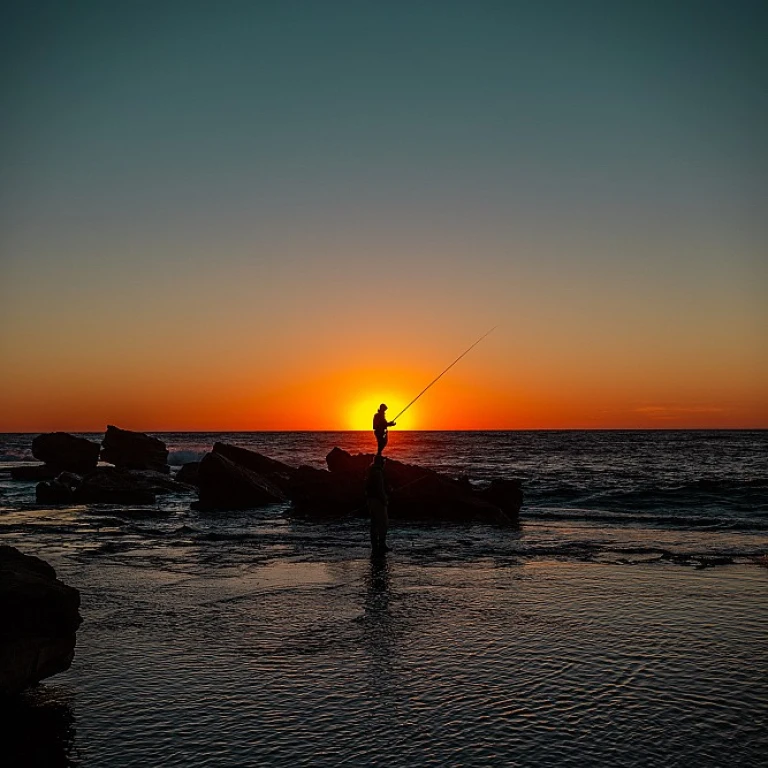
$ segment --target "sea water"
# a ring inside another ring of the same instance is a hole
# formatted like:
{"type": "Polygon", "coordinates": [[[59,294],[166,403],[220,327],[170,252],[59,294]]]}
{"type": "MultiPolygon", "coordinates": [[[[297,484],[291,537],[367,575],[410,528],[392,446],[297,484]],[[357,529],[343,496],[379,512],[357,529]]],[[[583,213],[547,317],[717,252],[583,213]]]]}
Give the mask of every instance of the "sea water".
{"type": "MultiPolygon", "coordinates": [[[[190,496],[160,497],[155,507],[41,507],[34,503],[34,483],[13,483],[0,473],[0,541],[48,559],[63,580],[81,590],[83,618],[73,667],[30,692],[4,721],[8,755],[35,753],[48,762],[89,766],[188,765],[761,765],[766,752],[768,711],[768,432],[400,432],[393,429],[387,454],[482,484],[495,476],[521,478],[525,496],[519,529],[474,525],[392,526],[387,560],[370,561],[364,520],[317,524],[294,520],[287,505],[207,515],[190,510],[190,496]]],[[[335,444],[352,452],[371,449],[372,434],[340,433],[162,434],[174,465],[199,458],[217,439],[257,450],[289,463],[319,466],[335,444]]],[[[30,435],[0,435],[0,466],[31,461],[30,435]]]]}

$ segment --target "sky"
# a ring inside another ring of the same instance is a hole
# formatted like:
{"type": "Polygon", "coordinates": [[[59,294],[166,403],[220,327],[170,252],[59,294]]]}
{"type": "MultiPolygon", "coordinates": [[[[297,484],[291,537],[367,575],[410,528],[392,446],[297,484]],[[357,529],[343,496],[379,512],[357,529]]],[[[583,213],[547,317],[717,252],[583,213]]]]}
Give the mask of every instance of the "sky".
{"type": "Polygon", "coordinates": [[[367,429],[380,401],[395,413],[488,328],[499,326],[405,414],[397,427],[410,429],[768,428],[768,5],[747,0],[654,2],[365,2],[162,2],[26,2],[4,3],[0,12],[0,431],[102,431],[107,424],[143,430],[367,429]]]}

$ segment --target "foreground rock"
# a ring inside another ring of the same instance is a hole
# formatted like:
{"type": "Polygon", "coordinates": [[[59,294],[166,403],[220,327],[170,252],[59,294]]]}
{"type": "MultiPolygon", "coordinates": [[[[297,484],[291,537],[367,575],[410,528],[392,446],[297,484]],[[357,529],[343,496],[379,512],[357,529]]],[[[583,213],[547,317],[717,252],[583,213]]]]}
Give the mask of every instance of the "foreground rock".
{"type": "Polygon", "coordinates": [[[73,659],[76,640],[76,631],[82,620],[79,612],[80,596],[78,591],[58,580],[52,567],[38,558],[24,554],[12,547],[0,545],[0,697],[13,696],[43,679],[68,669],[73,659]]]}
{"type": "Polygon", "coordinates": [[[205,455],[198,466],[197,481],[199,493],[199,502],[193,506],[198,509],[241,509],[264,506],[285,501],[286,496],[281,489],[266,478],[240,464],[236,463],[220,453],[211,452],[205,455]]]}
{"type": "Polygon", "coordinates": [[[141,470],[153,470],[167,474],[171,471],[167,461],[169,452],[165,443],[157,438],[142,433],[125,430],[109,425],[102,443],[101,460],[114,465],[119,468],[141,470]]]}
{"type": "Polygon", "coordinates": [[[32,440],[32,453],[34,457],[42,461],[48,466],[59,471],[69,471],[79,473],[86,473],[96,468],[99,457],[99,445],[85,438],[79,437],[64,432],[42,433],[32,440]]]}

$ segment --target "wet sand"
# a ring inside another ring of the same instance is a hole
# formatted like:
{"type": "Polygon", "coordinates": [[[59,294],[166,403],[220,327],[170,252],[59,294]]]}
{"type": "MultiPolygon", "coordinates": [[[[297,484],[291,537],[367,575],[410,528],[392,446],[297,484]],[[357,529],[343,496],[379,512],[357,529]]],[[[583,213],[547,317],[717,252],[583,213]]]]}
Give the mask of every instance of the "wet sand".
{"type": "Polygon", "coordinates": [[[759,765],[768,748],[766,733],[768,658],[765,652],[768,569],[740,564],[701,569],[669,563],[607,564],[548,559],[430,563],[401,562],[394,551],[384,562],[355,557],[324,561],[293,555],[250,565],[198,562],[184,572],[157,567],[123,553],[120,562],[53,561],[63,579],[82,588],[84,617],[72,670],[49,681],[35,693],[70,716],[61,752],[87,766],[260,765],[759,765]]]}

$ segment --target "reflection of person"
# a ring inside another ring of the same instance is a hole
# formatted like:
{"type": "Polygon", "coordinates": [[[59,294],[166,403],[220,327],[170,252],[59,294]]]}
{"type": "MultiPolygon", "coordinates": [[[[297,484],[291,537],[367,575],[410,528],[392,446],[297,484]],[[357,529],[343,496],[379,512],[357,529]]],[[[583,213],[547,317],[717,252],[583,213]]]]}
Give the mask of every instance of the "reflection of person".
{"type": "Polygon", "coordinates": [[[387,405],[382,403],[373,418],[373,430],[376,437],[378,446],[377,455],[381,455],[388,442],[388,427],[396,425],[394,421],[388,423],[385,413],[387,409],[387,405]]]}
{"type": "Polygon", "coordinates": [[[369,468],[366,477],[365,491],[370,518],[370,533],[372,554],[377,555],[388,551],[386,540],[388,525],[387,497],[385,485],[384,466],[385,459],[381,454],[377,454],[369,468]]]}

